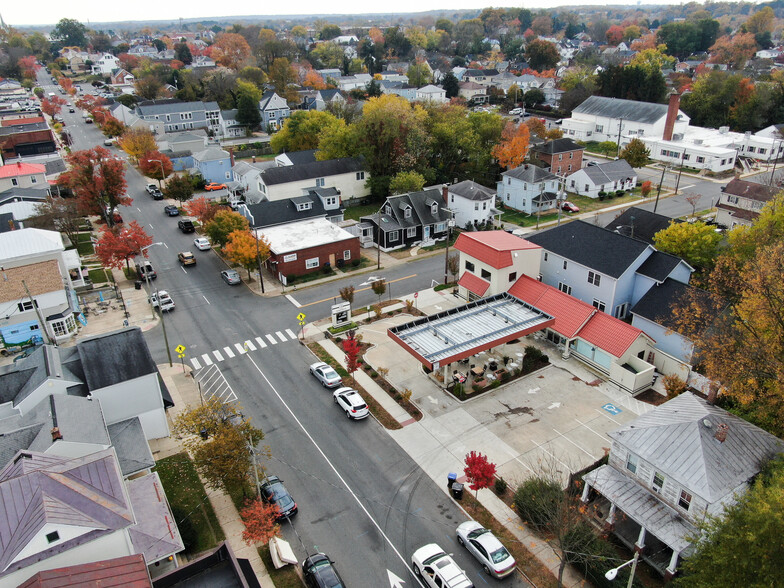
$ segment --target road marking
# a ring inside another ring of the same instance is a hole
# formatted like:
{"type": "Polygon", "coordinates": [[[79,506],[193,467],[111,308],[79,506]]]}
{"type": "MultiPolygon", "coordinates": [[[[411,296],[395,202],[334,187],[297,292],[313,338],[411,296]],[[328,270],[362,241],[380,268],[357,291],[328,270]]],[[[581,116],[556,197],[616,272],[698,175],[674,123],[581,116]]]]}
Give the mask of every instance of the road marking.
{"type": "Polygon", "coordinates": [[[213,354],[218,361],[223,361],[224,359],[224,358],[218,350],[213,350],[213,354]]]}
{"type": "Polygon", "coordinates": [[[223,350],[229,359],[235,357],[235,355],[229,347],[224,347],[223,350]]]}
{"type": "Polygon", "coordinates": [[[186,274],[187,274],[187,272],[183,266],[181,266],[182,271],[186,274]]]}
{"type": "Polygon", "coordinates": [[[261,337],[256,337],[255,339],[262,349],[267,347],[267,345],[263,340],[261,337]]]}
{"type": "Polygon", "coordinates": [[[152,224],[149,224],[150,229],[151,231],[155,229],[154,228],[152,224]]]}
{"type": "Polygon", "coordinates": [[[613,422],[620,426],[622,423],[614,419],[605,411],[604,412],[599,410],[600,409],[593,409],[597,412],[603,416],[604,416],[613,422]]]}
{"type": "Polygon", "coordinates": [[[286,329],[285,331],[289,336],[292,340],[296,339],[298,338],[296,334],[290,329],[286,329]]]}
{"type": "MultiPolygon", "coordinates": [[[[327,298],[309,303],[299,305],[298,307],[301,308],[323,303],[334,299],[336,297],[332,296],[327,298]]],[[[415,274],[385,282],[389,284],[412,278],[416,277],[419,274],[415,274]]],[[[369,285],[368,287],[362,288],[355,290],[355,294],[364,291],[373,289],[369,285]]]]}
{"type": "Polygon", "coordinates": [[[302,306],[299,302],[294,299],[294,297],[288,294],[284,296],[296,307],[299,308],[302,306]]]}
{"type": "Polygon", "coordinates": [[[605,441],[611,441],[609,438],[593,429],[585,423],[581,422],[578,418],[574,420],[579,423],[579,424],[595,434],[605,441]]]}
{"type": "Polygon", "coordinates": [[[255,346],[250,340],[246,340],[244,343],[245,346],[251,351],[256,351],[256,347],[255,346]]]}
{"type": "Polygon", "coordinates": [[[543,445],[538,443],[534,440],[534,444],[537,445],[538,448],[543,451],[549,455],[554,459],[557,461],[568,470],[570,466],[562,461],[556,456],[545,448],[543,445]]]}
{"type": "Polygon", "coordinates": [[[211,304],[207,298],[205,297],[207,296],[202,295],[204,299],[207,303],[207,304],[211,304]]]}
{"type": "Polygon", "coordinates": [[[202,357],[202,359],[205,363],[205,365],[210,366],[208,365],[213,365],[213,361],[211,359],[208,354],[204,354],[200,357],[202,357]]]}
{"type": "Polygon", "coordinates": [[[576,447],[582,451],[587,455],[593,459],[593,455],[578,444],[574,442],[563,434],[554,428],[553,427],[553,431],[559,435],[562,438],[576,447]]]}
{"type": "Polygon", "coordinates": [[[276,334],[283,343],[287,342],[287,340],[285,336],[282,332],[278,331],[277,330],[276,334]]]}
{"type": "Polygon", "coordinates": [[[244,348],[242,344],[238,343],[235,343],[234,345],[240,355],[247,353],[246,349],[244,348]]]}
{"type": "Polygon", "coordinates": [[[271,335],[270,334],[266,334],[267,339],[269,340],[271,344],[275,345],[277,344],[277,340],[271,335]]]}
{"type": "Polygon", "coordinates": [[[191,358],[191,360],[190,360],[194,368],[194,369],[198,370],[202,367],[197,358],[191,358]]]}

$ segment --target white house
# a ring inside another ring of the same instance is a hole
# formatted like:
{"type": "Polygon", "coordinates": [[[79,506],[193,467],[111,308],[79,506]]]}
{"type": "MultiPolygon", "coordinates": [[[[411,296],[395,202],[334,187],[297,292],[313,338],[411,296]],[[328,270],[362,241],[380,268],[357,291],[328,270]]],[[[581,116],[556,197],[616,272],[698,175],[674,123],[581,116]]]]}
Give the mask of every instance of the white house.
{"type": "Polygon", "coordinates": [[[43,164],[27,163],[18,160],[1,166],[0,167],[0,192],[13,188],[32,188],[48,191],[49,186],[45,176],[45,167],[43,164]]]}
{"type": "Polygon", "coordinates": [[[626,160],[620,159],[615,161],[585,167],[573,173],[566,178],[567,191],[592,198],[598,198],[601,192],[609,193],[621,190],[632,190],[637,184],[637,173],[626,160]]]}
{"type": "Polygon", "coordinates": [[[531,164],[524,164],[516,168],[504,172],[497,186],[497,193],[498,197],[504,205],[528,214],[534,214],[552,209],[556,206],[556,201],[559,188],[559,178],[553,174],[541,168],[531,164]]]}
{"type": "Polygon", "coordinates": [[[466,180],[455,184],[444,187],[447,207],[453,214],[455,225],[459,228],[471,227],[494,222],[494,219],[499,218],[501,213],[495,207],[495,192],[470,180],[466,180]]]}
{"type": "Polygon", "coordinates": [[[94,61],[90,72],[94,75],[102,75],[104,76],[109,75],[116,69],[120,67],[118,58],[110,53],[103,53],[98,59],[94,61]]]}
{"type": "Polygon", "coordinates": [[[268,200],[278,200],[300,196],[310,188],[332,187],[337,189],[342,203],[348,199],[361,198],[369,195],[370,191],[367,182],[369,175],[361,158],[343,158],[338,159],[278,167],[263,170],[257,179],[259,192],[268,200]]]}
{"type": "Polygon", "coordinates": [[[416,100],[440,102],[447,102],[446,91],[442,88],[431,84],[417,89],[416,92],[416,100]]]}
{"type": "Polygon", "coordinates": [[[779,191],[777,187],[739,179],[734,179],[726,186],[722,187],[722,192],[716,205],[717,211],[716,222],[729,228],[733,228],[739,225],[750,226],[756,220],[766,203],[770,201],[779,191]]]}

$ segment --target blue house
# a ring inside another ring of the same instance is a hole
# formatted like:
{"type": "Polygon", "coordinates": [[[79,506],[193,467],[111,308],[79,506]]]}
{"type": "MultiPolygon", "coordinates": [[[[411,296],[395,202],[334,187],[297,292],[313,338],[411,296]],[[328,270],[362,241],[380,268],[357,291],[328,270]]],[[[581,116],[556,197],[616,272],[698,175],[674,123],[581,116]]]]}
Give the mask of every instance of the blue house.
{"type": "Polygon", "coordinates": [[[259,108],[261,116],[261,125],[262,129],[278,130],[282,125],[283,120],[289,117],[291,112],[286,100],[278,95],[273,91],[269,91],[264,93],[259,103],[259,108]]]}
{"type": "Polygon", "coordinates": [[[194,167],[206,182],[215,182],[222,183],[233,180],[231,155],[226,151],[217,147],[210,147],[202,151],[193,155],[193,159],[194,167]]]}
{"type": "Polygon", "coordinates": [[[556,208],[558,188],[558,177],[546,170],[531,164],[524,164],[516,168],[505,172],[497,185],[497,199],[506,206],[531,215],[556,208]]]}

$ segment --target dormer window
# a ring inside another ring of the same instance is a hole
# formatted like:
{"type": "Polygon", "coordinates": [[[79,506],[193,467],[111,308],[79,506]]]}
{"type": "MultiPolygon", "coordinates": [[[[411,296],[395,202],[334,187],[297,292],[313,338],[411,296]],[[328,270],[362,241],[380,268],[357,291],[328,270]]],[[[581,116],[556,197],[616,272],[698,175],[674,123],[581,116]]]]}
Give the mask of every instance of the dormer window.
{"type": "Polygon", "coordinates": [[[405,209],[404,207],[404,218],[411,218],[411,209],[410,207],[406,207],[405,209]]]}
{"type": "Polygon", "coordinates": [[[439,204],[435,203],[431,206],[431,213],[434,217],[435,216],[438,214],[438,205],[439,204]]]}
{"type": "Polygon", "coordinates": [[[297,206],[297,210],[300,211],[304,211],[309,210],[313,207],[311,202],[304,202],[302,203],[298,203],[297,206]]]}
{"type": "Polygon", "coordinates": [[[392,210],[391,205],[387,204],[384,210],[385,214],[390,215],[392,214],[392,210]]]}

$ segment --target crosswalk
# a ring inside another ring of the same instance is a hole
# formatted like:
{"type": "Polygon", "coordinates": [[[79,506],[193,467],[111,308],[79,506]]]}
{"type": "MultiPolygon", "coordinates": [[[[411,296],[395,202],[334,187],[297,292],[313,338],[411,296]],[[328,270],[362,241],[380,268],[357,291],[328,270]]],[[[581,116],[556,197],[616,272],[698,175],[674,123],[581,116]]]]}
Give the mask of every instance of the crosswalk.
{"type": "Polygon", "coordinates": [[[251,351],[255,351],[294,340],[298,339],[297,335],[290,329],[286,329],[283,331],[277,331],[273,333],[268,333],[263,336],[257,336],[253,340],[249,339],[241,343],[235,343],[231,346],[226,346],[200,355],[189,360],[194,369],[198,370],[237,356],[241,356],[251,351]]]}

